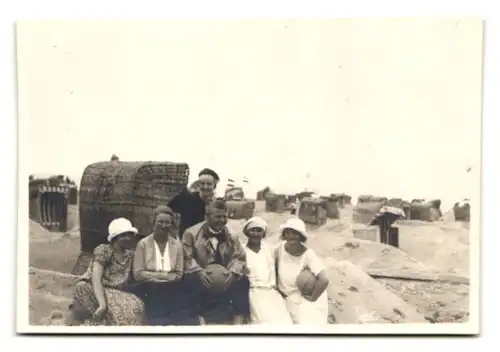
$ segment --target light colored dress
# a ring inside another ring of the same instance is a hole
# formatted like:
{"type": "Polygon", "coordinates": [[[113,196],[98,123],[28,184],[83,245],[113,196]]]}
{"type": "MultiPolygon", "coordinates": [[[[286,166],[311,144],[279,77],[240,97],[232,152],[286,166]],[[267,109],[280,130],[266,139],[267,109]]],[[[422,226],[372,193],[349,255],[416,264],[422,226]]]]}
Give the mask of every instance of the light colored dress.
{"type": "Polygon", "coordinates": [[[287,309],[283,298],[276,288],[275,262],[272,248],[265,243],[261,243],[261,248],[257,253],[245,246],[245,250],[249,272],[248,276],[250,284],[249,296],[250,300],[251,322],[254,324],[288,325],[293,323],[287,309]]]}
{"type": "Polygon", "coordinates": [[[301,271],[306,267],[310,269],[314,275],[318,275],[325,268],[321,260],[312,249],[308,248],[301,256],[293,256],[285,250],[285,242],[281,242],[276,248],[275,253],[278,264],[278,289],[286,296],[285,300],[286,306],[295,324],[309,325],[328,324],[328,305],[327,290],[314,302],[310,302],[302,296],[296,284],[296,280],[301,271]]]}

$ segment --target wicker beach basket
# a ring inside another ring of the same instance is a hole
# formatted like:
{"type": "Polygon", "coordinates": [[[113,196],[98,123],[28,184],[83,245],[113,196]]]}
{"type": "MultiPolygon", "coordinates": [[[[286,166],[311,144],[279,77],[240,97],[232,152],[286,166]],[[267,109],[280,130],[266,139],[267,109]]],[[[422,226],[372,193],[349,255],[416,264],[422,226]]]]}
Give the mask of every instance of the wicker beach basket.
{"type": "Polygon", "coordinates": [[[457,202],[457,203],[454,204],[453,210],[455,221],[459,221],[470,222],[470,203],[461,204],[457,202]]]}
{"type": "Polygon", "coordinates": [[[412,203],[411,205],[410,216],[411,220],[417,220],[426,221],[430,222],[437,221],[441,218],[442,214],[440,208],[441,202],[438,198],[424,203],[412,203]]]}
{"type": "Polygon", "coordinates": [[[281,213],[285,212],[286,208],[286,195],[282,194],[267,193],[265,201],[265,208],[267,212],[272,212],[281,213]]]}
{"type": "Polygon", "coordinates": [[[120,162],[115,161],[94,163],[86,167],[82,176],[79,195],[80,228],[81,236],[81,251],[86,252],[92,252],[97,245],[107,243],[108,224],[117,217],[125,217],[130,220],[142,236],[148,235],[152,232],[153,210],[156,206],[167,203],[187,186],[189,175],[189,166],[184,163],[160,162],[120,162]]]}
{"type": "Polygon", "coordinates": [[[301,201],[300,205],[298,217],[307,224],[314,225],[324,225],[327,221],[327,211],[328,203],[326,200],[319,198],[306,198],[301,201]]]}
{"type": "Polygon", "coordinates": [[[253,216],[255,208],[255,202],[250,200],[230,200],[226,202],[227,208],[228,206],[229,218],[237,220],[242,219],[248,220],[253,216]]]}
{"type": "Polygon", "coordinates": [[[340,215],[340,209],[339,211],[340,206],[339,203],[340,199],[339,197],[334,195],[329,195],[331,196],[321,196],[320,199],[325,200],[327,205],[326,210],[326,215],[328,219],[339,219],[340,215]]]}

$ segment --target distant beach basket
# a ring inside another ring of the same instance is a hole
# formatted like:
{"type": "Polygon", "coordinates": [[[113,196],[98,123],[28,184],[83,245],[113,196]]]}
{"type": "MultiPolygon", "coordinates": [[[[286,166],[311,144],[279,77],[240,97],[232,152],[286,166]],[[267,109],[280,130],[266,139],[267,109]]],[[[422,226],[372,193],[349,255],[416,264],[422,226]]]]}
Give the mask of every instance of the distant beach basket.
{"type": "Polygon", "coordinates": [[[335,195],[332,195],[328,196],[320,196],[320,199],[322,199],[326,201],[327,205],[327,218],[332,219],[338,219],[340,216],[340,210],[339,202],[341,198],[335,195]]]}
{"type": "Polygon", "coordinates": [[[244,219],[248,220],[253,216],[255,208],[255,201],[247,200],[230,200],[226,202],[228,209],[230,219],[244,219]]]}
{"type": "Polygon", "coordinates": [[[437,221],[442,217],[442,213],[440,208],[441,204],[441,200],[436,199],[426,202],[416,201],[412,201],[411,205],[410,216],[411,220],[417,220],[426,221],[430,222],[437,221]]]}
{"type": "Polygon", "coordinates": [[[459,221],[470,222],[470,202],[466,201],[468,202],[456,202],[453,207],[453,210],[455,221],[459,221]]]}
{"type": "Polygon", "coordinates": [[[319,198],[306,198],[301,201],[299,209],[298,217],[307,224],[320,226],[324,225],[327,221],[327,211],[328,203],[326,200],[319,198]]]}
{"type": "Polygon", "coordinates": [[[281,213],[285,212],[286,208],[286,199],[287,199],[286,195],[282,194],[277,194],[269,192],[266,196],[265,201],[265,207],[267,212],[272,212],[281,213]]]}

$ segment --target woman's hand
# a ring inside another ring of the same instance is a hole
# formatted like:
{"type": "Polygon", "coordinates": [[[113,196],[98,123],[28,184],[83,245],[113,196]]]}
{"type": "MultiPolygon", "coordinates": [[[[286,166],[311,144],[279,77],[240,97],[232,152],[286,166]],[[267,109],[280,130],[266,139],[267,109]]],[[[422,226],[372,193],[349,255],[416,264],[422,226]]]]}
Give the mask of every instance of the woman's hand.
{"type": "Polygon", "coordinates": [[[210,277],[204,270],[200,270],[199,273],[199,277],[202,283],[206,288],[210,288],[212,285],[212,281],[210,277]]]}
{"type": "Polygon", "coordinates": [[[162,272],[161,275],[161,281],[164,282],[171,282],[175,281],[177,277],[174,273],[170,272],[162,272]]]}
{"type": "Polygon", "coordinates": [[[319,297],[314,297],[310,295],[303,295],[304,298],[310,302],[315,302],[318,298],[319,297]]]}
{"type": "Polygon", "coordinates": [[[152,281],[154,282],[161,283],[170,282],[174,280],[172,280],[173,274],[166,272],[161,271],[159,272],[155,272],[153,278],[152,276],[152,281]]]}
{"type": "Polygon", "coordinates": [[[236,275],[234,273],[230,272],[228,272],[228,275],[224,283],[224,290],[227,291],[236,279],[236,275]]]}
{"type": "Polygon", "coordinates": [[[324,270],[317,275],[317,280],[312,293],[309,295],[303,295],[305,299],[311,302],[313,302],[317,301],[320,296],[325,292],[328,286],[329,282],[329,281],[324,270]]]}
{"type": "Polygon", "coordinates": [[[173,282],[177,279],[177,275],[171,272],[169,272],[166,277],[168,282],[173,282]]]}
{"type": "Polygon", "coordinates": [[[162,271],[160,272],[158,272],[157,277],[159,280],[164,281],[168,281],[169,275],[168,277],[168,272],[162,271]]]}
{"type": "Polygon", "coordinates": [[[94,313],[93,316],[93,318],[97,320],[101,320],[106,312],[107,307],[104,305],[100,305],[94,313]]]}

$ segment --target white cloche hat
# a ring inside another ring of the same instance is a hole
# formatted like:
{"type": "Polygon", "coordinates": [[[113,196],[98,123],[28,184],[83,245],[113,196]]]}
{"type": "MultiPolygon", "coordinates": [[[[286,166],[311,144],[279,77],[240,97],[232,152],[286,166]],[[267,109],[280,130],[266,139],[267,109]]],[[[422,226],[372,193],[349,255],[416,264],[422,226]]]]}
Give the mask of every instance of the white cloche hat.
{"type": "Polygon", "coordinates": [[[289,218],[285,223],[280,226],[280,229],[281,235],[285,229],[292,229],[298,232],[303,235],[306,240],[309,237],[304,221],[298,218],[289,218]]]}
{"type": "Polygon", "coordinates": [[[133,228],[132,224],[128,219],[124,218],[118,218],[111,221],[111,222],[108,227],[108,242],[110,242],[116,237],[122,234],[127,233],[133,233],[134,235],[138,234],[138,230],[134,227],[133,228]]]}

